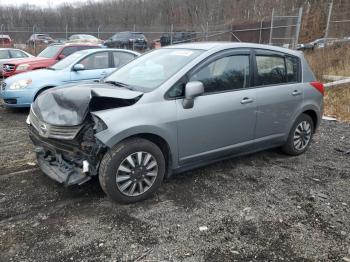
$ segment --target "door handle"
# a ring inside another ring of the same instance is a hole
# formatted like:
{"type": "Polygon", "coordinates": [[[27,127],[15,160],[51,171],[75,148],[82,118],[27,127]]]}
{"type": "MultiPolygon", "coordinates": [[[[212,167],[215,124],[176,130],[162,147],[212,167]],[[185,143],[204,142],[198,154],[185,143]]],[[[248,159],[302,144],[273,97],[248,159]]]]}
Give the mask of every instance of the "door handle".
{"type": "Polygon", "coordinates": [[[252,103],[255,101],[253,99],[247,97],[243,98],[243,100],[241,102],[241,104],[247,104],[252,103]]]}
{"type": "Polygon", "coordinates": [[[294,90],[292,93],[293,96],[297,96],[302,94],[302,92],[298,90],[294,90]]]}

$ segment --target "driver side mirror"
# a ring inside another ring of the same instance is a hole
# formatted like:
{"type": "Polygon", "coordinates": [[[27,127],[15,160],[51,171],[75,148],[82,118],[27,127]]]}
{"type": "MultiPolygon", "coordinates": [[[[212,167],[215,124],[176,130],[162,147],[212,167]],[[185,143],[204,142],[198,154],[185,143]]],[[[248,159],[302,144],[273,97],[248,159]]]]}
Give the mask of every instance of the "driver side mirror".
{"type": "Polygon", "coordinates": [[[65,55],[61,54],[59,55],[58,56],[58,60],[61,60],[65,58],[65,55]]]}
{"type": "Polygon", "coordinates": [[[85,70],[85,68],[83,64],[75,64],[72,69],[74,70],[72,71],[80,71],[85,70]]]}
{"type": "Polygon", "coordinates": [[[197,81],[194,81],[187,83],[185,87],[185,97],[182,103],[184,109],[189,109],[193,107],[194,105],[194,98],[199,96],[203,94],[204,92],[204,86],[202,82],[197,81]]]}

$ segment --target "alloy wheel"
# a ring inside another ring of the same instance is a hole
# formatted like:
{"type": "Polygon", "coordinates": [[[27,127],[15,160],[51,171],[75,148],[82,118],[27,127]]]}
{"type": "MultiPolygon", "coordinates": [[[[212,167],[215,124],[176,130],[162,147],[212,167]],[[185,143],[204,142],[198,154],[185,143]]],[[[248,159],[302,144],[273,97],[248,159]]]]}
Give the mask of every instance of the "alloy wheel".
{"type": "Polygon", "coordinates": [[[311,139],[311,135],[312,129],[311,124],[307,121],[303,121],[299,123],[299,124],[296,128],[294,134],[293,141],[295,149],[299,150],[300,151],[304,150],[308,145],[311,139]]]}
{"type": "Polygon", "coordinates": [[[126,157],[121,163],[118,168],[116,176],[116,182],[117,186],[121,193],[127,196],[137,196],[142,194],[149,190],[155,181],[158,173],[158,164],[154,156],[149,153],[145,152],[135,152],[126,157]]]}

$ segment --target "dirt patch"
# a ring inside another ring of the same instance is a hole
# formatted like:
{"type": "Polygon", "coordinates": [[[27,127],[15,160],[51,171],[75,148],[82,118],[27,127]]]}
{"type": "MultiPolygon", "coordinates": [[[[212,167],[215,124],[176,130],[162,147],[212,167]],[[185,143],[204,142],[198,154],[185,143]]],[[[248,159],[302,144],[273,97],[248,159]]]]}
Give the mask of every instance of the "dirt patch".
{"type": "Polygon", "coordinates": [[[144,261],[278,261],[282,260],[307,261],[341,261],[343,257],[350,256],[350,156],[339,151],[350,150],[350,125],[345,123],[323,122],[309,151],[300,157],[288,157],[274,150],[229,160],[179,175],[166,182],[161,189],[152,199],[132,205],[120,205],[109,202],[95,180],[80,187],[65,188],[46,177],[39,170],[25,171],[33,168],[30,162],[35,162],[31,144],[27,136],[25,121],[28,112],[22,110],[10,111],[0,107],[0,261],[144,261]],[[206,226],[209,230],[199,231],[200,226],[206,226]]]}

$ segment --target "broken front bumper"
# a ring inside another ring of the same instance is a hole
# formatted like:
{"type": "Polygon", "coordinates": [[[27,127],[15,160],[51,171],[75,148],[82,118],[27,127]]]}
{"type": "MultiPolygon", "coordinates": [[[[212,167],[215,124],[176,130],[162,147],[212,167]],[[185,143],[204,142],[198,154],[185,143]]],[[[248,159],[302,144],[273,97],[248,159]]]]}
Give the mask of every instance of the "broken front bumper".
{"type": "Polygon", "coordinates": [[[89,159],[85,158],[78,148],[78,146],[73,144],[64,144],[58,140],[48,139],[39,136],[36,130],[32,126],[28,126],[29,130],[29,135],[35,147],[38,163],[42,171],[48,176],[54,180],[67,186],[78,184],[82,184],[90,180],[92,176],[97,174],[96,170],[90,163],[89,159]]]}

